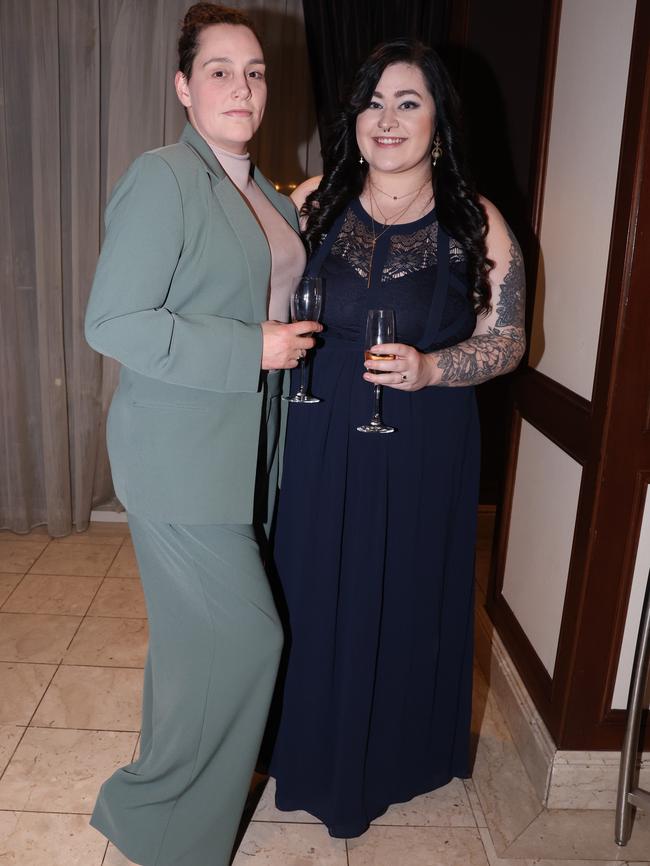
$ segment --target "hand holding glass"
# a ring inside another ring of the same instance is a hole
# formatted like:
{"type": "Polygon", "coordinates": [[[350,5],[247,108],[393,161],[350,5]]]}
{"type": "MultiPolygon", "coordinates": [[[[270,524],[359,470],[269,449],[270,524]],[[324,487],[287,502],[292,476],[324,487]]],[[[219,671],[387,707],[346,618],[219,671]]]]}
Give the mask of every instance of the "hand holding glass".
{"type": "MultiPolygon", "coordinates": [[[[291,313],[293,322],[304,321],[319,321],[322,307],[323,279],[319,277],[303,277],[298,281],[298,285],[291,298],[291,313]]],[[[298,362],[300,369],[300,386],[298,391],[295,395],[283,398],[289,402],[300,403],[319,403],[320,399],[310,394],[306,382],[306,358],[301,356],[298,362]]]]}
{"type": "MultiPolygon", "coordinates": [[[[383,343],[395,343],[395,318],[393,309],[380,309],[378,310],[369,310],[366,323],[365,354],[365,360],[395,360],[395,354],[387,354],[371,353],[370,348],[383,343]]],[[[366,433],[394,433],[395,428],[385,425],[381,417],[381,404],[382,386],[377,383],[374,387],[373,414],[368,424],[357,427],[358,431],[366,433]]]]}

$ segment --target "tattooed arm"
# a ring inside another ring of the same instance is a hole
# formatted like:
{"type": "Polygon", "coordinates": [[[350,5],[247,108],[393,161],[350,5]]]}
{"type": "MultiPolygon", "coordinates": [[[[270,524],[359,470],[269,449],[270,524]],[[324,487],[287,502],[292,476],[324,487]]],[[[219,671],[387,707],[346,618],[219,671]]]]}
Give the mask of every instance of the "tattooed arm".
{"type": "Polygon", "coordinates": [[[525,276],[523,260],[519,244],[497,209],[488,200],[483,200],[488,217],[487,253],[496,264],[490,274],[492,288],[492,309],[488,314],[480,317],[472,337],[456,345],[434,353],[430,356],[435,365],[431,383],[449,387],[475,385],[501,374],[508,373],[517,366],[525,350],[524,316],[525,310],[525,276]]]}
{"type": "Polygon", "coordinates": [[[377,353],[383,352],[396,355],[392,361],[373,360],[368,362],[377,373],[364,372],[366,381],[405,391],[414,391],[431,385],[453,387],[477,385],[489,379],[509,372],[517,366],[524,352],[525,346],[524,315],[525,311],[525,275],[522,255],[518,243],[499,212],[489,201],[482,199],[488,218],[487,255],[496,263],[490,274],[492,291],[491,310],[485,315],[479,316],[473,335],[462,343],[428,354],[422,353],[413,347],[401,344],[386,344],[376,348],[377,353]]]}

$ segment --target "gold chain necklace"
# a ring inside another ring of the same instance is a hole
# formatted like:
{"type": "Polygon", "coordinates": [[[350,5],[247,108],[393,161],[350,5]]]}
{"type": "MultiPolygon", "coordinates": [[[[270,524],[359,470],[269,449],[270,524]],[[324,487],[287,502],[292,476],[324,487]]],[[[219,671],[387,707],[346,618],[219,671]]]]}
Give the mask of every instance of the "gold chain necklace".
{"type": "MultiPolygon", "coordinates": [[[[413,194],[414,190],[401,195],[394,195],[387,193],[383,190],[373,181],[369,179],[370,185],[387,197],[391,198],[395,201],[399,200],[413,194]]],[[[419,192],[422,188],[421,186],[417,192],[419,192]]]]}
{"type": "MultiPolygon", "coordinates": [[[[372,193],[372,182],[369,186],[369,197],[371,221],[372,239],[372,243],[368,269],[367,288],[369,291],[376,245],[378,241],[406,212],[414,202],[421,191],[429,180],[428,178],[415,192],[413,199],[396,215],[389,222],[385,217],[381,211],[372,193]],[[373,202],[376,206],[384,219],[384,229],[377,235],[375,231],[375,221],[373,207],[373,202]]],[[[409,194],[413,195],[413,191],[409,194]]]]}

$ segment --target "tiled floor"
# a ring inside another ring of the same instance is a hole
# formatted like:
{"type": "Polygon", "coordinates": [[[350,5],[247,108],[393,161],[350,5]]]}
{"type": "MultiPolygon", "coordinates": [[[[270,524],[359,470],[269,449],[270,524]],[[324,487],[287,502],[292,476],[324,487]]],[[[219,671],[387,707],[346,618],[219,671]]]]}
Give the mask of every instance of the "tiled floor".
{"type": "MultiPolygon", "coordinates": [[[[131,760],[137,748],[141,682],[147,636],[146,614],[133,551],[125,524],[94,524],[87,533],[53,541],[40,529],[25,537],[0,532],[0,865],[9,866],[124,866],[129,862],[87,823],[99,783],[118,766],[131,760]]],[[[610,813],[541,812],[503,720],[479,671],[475,687],[475,726],[479,744],[473,781],[454,781],[446,788],[389,810],[360,840],[331,840],[323,826],[306,813],[278,813],[273,806],[273,782],[267,783],[235,860],[235,866],[546,866],[650,865],[650,827],[644,818],[638,822],[631,846],[617,850],[611,839],[610,813]]],[[[478,584],[480,600],[490,540],[490,515],[481,516],[478,584]]]]}

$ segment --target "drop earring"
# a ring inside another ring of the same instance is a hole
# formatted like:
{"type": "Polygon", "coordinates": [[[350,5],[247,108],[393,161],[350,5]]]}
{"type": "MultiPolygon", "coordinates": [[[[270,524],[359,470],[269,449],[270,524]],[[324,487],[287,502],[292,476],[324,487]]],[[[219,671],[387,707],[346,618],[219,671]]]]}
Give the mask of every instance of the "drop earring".
{"type": "Polygon", "coordinates": [[[364,163],[364,159],[362,155],[360,155],[359,160],[359,165],[363,166],[364,163]]]}
{"type": "Polygon", "coordinates": [[[443,152],[441,137],[437,131],[434,137],[432,150],[431,155],[434,169],[443,152]]]}

